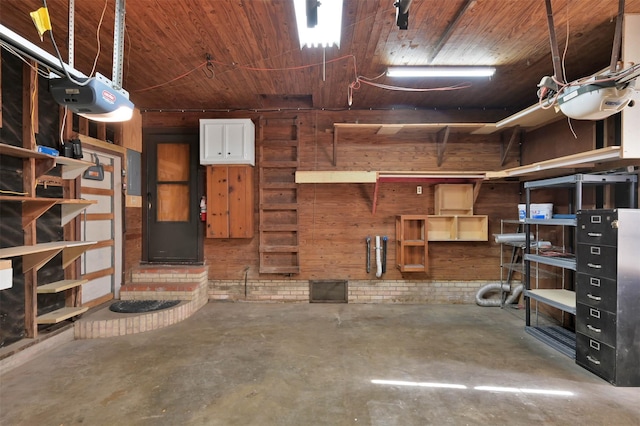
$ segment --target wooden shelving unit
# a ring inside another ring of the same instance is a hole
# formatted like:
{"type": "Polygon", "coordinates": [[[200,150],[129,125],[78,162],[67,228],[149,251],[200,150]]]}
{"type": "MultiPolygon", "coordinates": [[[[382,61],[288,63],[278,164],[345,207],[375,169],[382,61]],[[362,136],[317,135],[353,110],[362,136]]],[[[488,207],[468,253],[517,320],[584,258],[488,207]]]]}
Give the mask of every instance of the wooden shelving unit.
{"type": "Polygon", "coordinates": [[[80,176],[92,163],[86,161],[63,157],[55,157],[35,151],[35,142],[32,138],[29,142],[34,150],[0,143],[0,155],[13,157],[24,160],[22,168],[24,195],[12,196],[0,195],[0,203],[21,203],[22,211],[20,212],[21,224],[24,231],[24,245],[4,248],[0,249],[0,259],[22,258],[22,272],[25,276],[25,325],[26,337],[37,337],[37,324],[54,324],[81,314],[89,308],[74,305],[79,298],[73,297],[75,289],[88,281],[84,279],[68,279],[37,286],[37,271],[59,254],[62,254],[62,269],[67,268],[89,248],[97,243],[92,241],[56,241],[44,243],[37,243],[35,221],[56,204],[61,206],[61,226],[65,225],[96,201],[66,198],[39,198],[35,196],[35,187],[38,180],[57,165],[61,166],[60,171],[63,180],[73,180],[80,176]],[[66,307],[38,316],[37,294],[68,292],[66,298],[66,307]]]}
{"type": "Polygon", "coordinates": [[[401,215],[396,217],[396,249],[397,267],[402,272],[428,272],[428,259],[427,216],[423,215],[401,215]]]}

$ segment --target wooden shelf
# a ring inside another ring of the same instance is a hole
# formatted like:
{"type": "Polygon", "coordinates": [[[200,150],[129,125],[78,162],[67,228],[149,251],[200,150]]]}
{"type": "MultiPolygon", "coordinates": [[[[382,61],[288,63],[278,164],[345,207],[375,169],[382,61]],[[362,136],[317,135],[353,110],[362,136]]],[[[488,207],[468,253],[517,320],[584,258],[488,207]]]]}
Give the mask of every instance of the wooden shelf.
{"type": "Polygon", "coordinates": [[[88,242],[75,242],[62,241],[56,242],[43,243],[27,246],[18,246],[0,249],[0,259],[4,258],[23,257],[23,273],[33,269],[38,270],[59,253],[63,252],[63,268],[65,268],[70,264],[85,251],[96,243],[92,241],[88,242]]]}
{"type": "Polygon", "coordinates": [[[80,286],[88,282],[88,280],[84,279],[78,280],[64,280],[58,281],[37,287],[37,293],[40,294],[57,293],[73,288],[80,286]]]}
{"type": "Polygon", "coordinates": [[[0,155],[5,155],[17,158],[28,159],[32,158],[35,159],[35,174],[37,178],[43,175],[54,167],[55,167],[55,157],[51,156],[35,151],[11,145],[0,143],[0,155]]]}
{"type": "Polygon", "coordinates": [[[38,316],[36,319],[37,324],[56,324],[67,319],[77,316],[85,312],[90,308],[86,307],[65,307],[55,311],[45,314],[38,316]]]}
{"type": "Polygon", "coordinates": [[[97,204],[96,200],[69,199],[57,198],[45,198],[14,196],[0,196],[0,201],[11,202],[22,202],[22,225],[23,229],[29,225],[52,207],[58,204],[62,205],[61,224],[63,227],[76,216],[92,204],[97,204]]]}
{"type": "Polygon", "coordinates": [[[428,237],[429,241],[488,241],[488,216],[484,215],[430,215],[428,218],[428,237]]]}
{"type": "Polygon", "coordinates": [[[398,269],[402,272],[428,272],[428,258],[427,219],[427,215],[400,215],[396,217],[396,257],[398,269]]]}
{"type": "Polygon", "coordinates": [[[474,193],[474,186],[471,184],[439,184],[435,186],[434,193],[435,215],[473,215],[474,193]]]}
{"type": "Polygon", "coordinates": [[[57,165],[62,165],[62,179],[74,179],[79,176],[89,167],[93,165],[93,163],[82,160],[58,156],[53,156],[23,148],[11,145],[0,143],[0,155],[5,155],[25,159],[32,158],[36,160],[36,178],[43,175],[57,165]]]}
{"type": "Polygon", "coordinates": [[[536,290],[526,290],[525,295],[530,298],[570,313],[575,314],[576,310],[576,297],[575,292],[569,290],[559,289],[538,289],[536,290]]]}

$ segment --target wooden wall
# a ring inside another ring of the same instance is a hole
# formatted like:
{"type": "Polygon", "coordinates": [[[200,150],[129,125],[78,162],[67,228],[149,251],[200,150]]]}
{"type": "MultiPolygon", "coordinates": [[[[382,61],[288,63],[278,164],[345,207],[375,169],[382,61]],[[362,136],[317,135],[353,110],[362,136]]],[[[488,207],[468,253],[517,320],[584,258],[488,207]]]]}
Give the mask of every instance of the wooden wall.
{"type": "MultiPolygon", "coordinates": [[[[367,275],[365,268],[365,237],[378,235],[389,236],[386,279],[407,279],[478,280],[499,278],[499,248],[491,238],[491,233],[500,233],[500,218],[516,218],[520,187],[517,183],[484,183],[474,208],[476,214],[490,215],[489,242],[432,242],[429,246],[430,270],[428,274],[402,274],[395,268],[395,216],[401,214],[433,214],[433,186],[424,186],[422,195],[416,195],[416,184],[386,183],[380,186],[376,215],[372,214],[374,184],[306,184],[298,186],[301,273],[291,279],[375,279],[375,268],[367,275]]],[[[341,130],[338,146],[338,164],[332,165],[333,122],[387,123],[418,122],[491,121],[495,112],[478,110],[465,116],[439,111],[416,112],[412,111],[308,111],[296,113],[277,113],[261,114],[266,118],[298,117],[301,121],[301,170],[500,170],[501,135],[478,136],[451,133],[441,169],[437,167],[436,135],[407,130],[392,136],[376,136],[372,130],[341,130]]],[[[249,279],[270,279],[268,275],[258,275],[258,191],[256,179],[256,235],[253,239],[205,240],[205,259],[209,267],[209,279],[242,280],[247,269],[249,279]]],[[[197,127],[199,118],[248,117],[258,122],[259,114],[166,113],[146,112],[143,116],[143,127],[197,127]]],[[[519,149],[514,146],[504,167],[519,166],[519,149]]],[[[127,244],[135,244],[130,225],[129,217],[127,244]]],[[[133,263],[128,249],[127,266],[133,263]]]]}

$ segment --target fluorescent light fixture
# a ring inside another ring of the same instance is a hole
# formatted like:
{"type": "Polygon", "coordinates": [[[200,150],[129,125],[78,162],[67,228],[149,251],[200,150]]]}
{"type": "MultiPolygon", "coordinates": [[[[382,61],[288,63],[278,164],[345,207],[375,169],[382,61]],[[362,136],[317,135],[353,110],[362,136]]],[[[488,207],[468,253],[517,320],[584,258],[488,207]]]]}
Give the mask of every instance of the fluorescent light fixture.
{"type": "Polygon", "coordinates": [[[118,122],[127,121],[132,118],[134,105],[128,98],[128,93],[123,89],[114,89],[110,80],[96,72],[96,76],[84,81],[79,84],[66,78],[51,78],[49,84],[51,94],[60,105],[68,107],[72,112],[91,120],[103,122],[118,122]]]}
{"type": "Polygon", "coordinates": [[[340,45],[343,0],[321,0],[318,5],[317,0],[294,0],[295,13],[296,17],[300,47],[331,47],[335,44],[339,49],[340,45]],[[309,13],[312,13],[311,8],[313,7],[317,14],[317,18],[310,21],[315,21],[316,25],[312,27],[308,27],[307,22],[307,3],[312,4],[309,8],[309,13]]]}
{"type": "Polygon", "coordinates": [[[390,77],[492,77],[496,70],[494,67],[430,67],[408,66],[406,67],[396,66],[388,67],[386,75],[390,77]]]}

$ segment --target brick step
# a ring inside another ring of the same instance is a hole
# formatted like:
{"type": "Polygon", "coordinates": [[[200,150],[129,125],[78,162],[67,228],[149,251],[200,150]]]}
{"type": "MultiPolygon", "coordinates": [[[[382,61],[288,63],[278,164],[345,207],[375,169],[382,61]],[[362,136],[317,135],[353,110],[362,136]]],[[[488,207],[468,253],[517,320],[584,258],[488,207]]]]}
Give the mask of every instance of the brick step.
{"type": "Polygon", "coordinates": [[[199,287],[201,283],[199,282],[137,282],[133,283],[128,283],[121,287],[120,292],[126,292],[135,291],[140,292],[144,291],[157,292],[161,292],[165,291],[170,292],[195,292],[199,287]]]}

